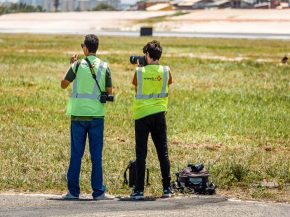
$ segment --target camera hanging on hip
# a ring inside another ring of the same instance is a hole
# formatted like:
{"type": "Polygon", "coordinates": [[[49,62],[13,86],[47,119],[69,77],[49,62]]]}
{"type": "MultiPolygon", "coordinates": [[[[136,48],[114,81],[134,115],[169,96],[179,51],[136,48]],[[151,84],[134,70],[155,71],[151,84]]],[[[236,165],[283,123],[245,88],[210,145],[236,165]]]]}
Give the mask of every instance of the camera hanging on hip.
{"type": "Polygon", "coordinates": [[[113,102],[114,100],[114,96],[112,95],[107,94],[107,92],[101,90],[101,89],[97,80],[96,75],[95,73],[92,65],[88,59],[89,58],[85,58],[85,60],[89,66],[93,79],[94,79],[101,94],[100,95],[100,102],[102,103],[106,103],[106,101],[110,101],[113,102]]]}

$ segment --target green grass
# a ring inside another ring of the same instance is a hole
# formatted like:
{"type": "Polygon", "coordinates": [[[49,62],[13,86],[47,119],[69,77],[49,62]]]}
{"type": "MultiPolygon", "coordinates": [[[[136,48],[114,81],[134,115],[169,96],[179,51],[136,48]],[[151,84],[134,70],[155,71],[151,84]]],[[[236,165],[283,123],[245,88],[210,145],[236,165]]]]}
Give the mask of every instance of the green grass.
{"type": "MultiPolygon", "coordinates": [[[[218,192],[247,198],[289,201],[290,163],[290,100],[289,95],[290,65],[279,65],[280,60],[290,49],[290,41],[225,39],[171,38],[156,38],[161,41],[164,53],[160,63],[170,65],[174,83],[170,89],[169,110],[167,116],[169,145],[172,176],[188,163],[203,162],[212,174],[212,180],[218,185],[218,192]],[[278,182],[280,188],[272,189],[257,187],[262,180],[278,182]],[[244,57],[243,61],[231,61],[236,57],[244,57]],[[266,62],[259,62],[258,59],[266,59],[266,62]],[[243,192],[242,196],[235,192],[243,192]]],[[[0,191],[43,192],[65,193],[66,189],[66,171],[68,166],[70,149],[69,132],[70,119],[64,115],[66,104],[71,90],[61,90],[60,81],[69,66],[69,58],[74,52],[81,53],[80,44],[84,38],[80,36],[1,34],[0,39],[0,165],[0,191]]],[[[129,64],[129,55],[140,54],[145,43],[153,38],[100,37],[99,57],[109,62],[112,73],[116,101],[112,104],[108,102],[105,126],[104,166],[105,180],[109,194],[130,194],[130,189],[122,186],[123,172],[129,160],[134,158],[134,123],[131,110],[134,94],[131,83],[135,66],[129,64]]],[[[147,165],[151,172],[150,181],[152,185],[146,190],[147,194],[160,195],[161,187],[161,176],[156,152],[150,139],[147,165]]],[[[81,184],[82,193],[90,193],[90,157],[87,149],[82,164],[81,184]]]]}

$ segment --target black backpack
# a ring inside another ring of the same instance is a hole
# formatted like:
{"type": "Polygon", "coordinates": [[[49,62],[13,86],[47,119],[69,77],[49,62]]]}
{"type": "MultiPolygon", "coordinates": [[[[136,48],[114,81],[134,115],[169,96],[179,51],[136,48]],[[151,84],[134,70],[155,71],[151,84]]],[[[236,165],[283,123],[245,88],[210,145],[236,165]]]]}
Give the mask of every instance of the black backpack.
{"type": "Polygon", "coordinates": [[[208,194],[210,195],[215,194],[215,188],[216,188],[214,184],[209,182],[209,176],[210,176],[209,172],[205,169],[203,164],[188,164],[188,166],[180,171],[180,172],[176,173],[176,181],[171,184],[173,190],[178,191],[183,193],[187,191],[192,192],[190,193],[204,194],[208,194]]]}
{"type": "MultiPolygon", "coordinates": [[[[130,186],[128,187],[133,187],[135,186],[136,178],[136,161],[131,160],[128,165],[124,172],[124,184],[130,186]],[[127,178],[127,171],[129,171],[129,181],[127,178]]],[[[146,184],[147,186],[151,185],[149,183],[149,169],[145,170],[147,171],[146,184]]]]}

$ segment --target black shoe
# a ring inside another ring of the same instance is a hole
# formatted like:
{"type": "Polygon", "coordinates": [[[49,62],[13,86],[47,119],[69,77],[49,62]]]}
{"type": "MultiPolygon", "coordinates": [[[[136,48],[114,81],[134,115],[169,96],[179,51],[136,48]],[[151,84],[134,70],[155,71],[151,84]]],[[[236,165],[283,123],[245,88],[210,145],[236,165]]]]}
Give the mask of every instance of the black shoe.
{"type": "Polygon", "coordinates": [[[164,188],[163,191],[163,196],[161,197],[165,198],[169,198],[173,196],[174,194],[171,189],[171,187],[167,187],[169,188],[164,188]]]}
{"type": "Polygon", "coordinates": [[[136,200],[143,200],[144,198],[144,192],[138,191],[134,191],[130,196],[131,199],[136,200]]]}

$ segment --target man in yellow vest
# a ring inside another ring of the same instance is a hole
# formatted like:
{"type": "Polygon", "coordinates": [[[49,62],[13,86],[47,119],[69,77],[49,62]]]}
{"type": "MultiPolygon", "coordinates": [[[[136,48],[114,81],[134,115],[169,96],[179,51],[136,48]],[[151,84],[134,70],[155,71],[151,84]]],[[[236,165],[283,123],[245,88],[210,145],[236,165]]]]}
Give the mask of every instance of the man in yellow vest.
{"type": "Polygon", "coordinates": [[[101,92],[107,92],[108,94],[112,94],[112,84],[110,70],[107,63],[96,57],[96,53],[99,43],[98,36],[90,34],[85,36],[84,43],[80,45],[86,58],[79,61],[77,55],[73,55],[71,62],[72,64],[61,83],[61,88],[66,89],[72,81],[73,83],[72,94],[67,107],[67,114],[71,116],[71,152],[69,168],[67,173],[68,189],[68,193],[62,198],[67,199],[78,199],[80,193],[79,178],[82,158],[84,153],[87,134],[89,139],[89,147],[92,165],[91,179],[91,183],[93,191],[92,195],[94,199],[105,199],[105,191],[106,189],[103,183],[102,156],[105,107],[104,103],[100,102],[101,92]]]}
{"type": "Polygon", "coordinates": [[[154,40],[144,45],[143,52],[145,55],[146,65],[142,67],[140,65],[136,68],[136,72],[133,79],[133,85],[135,86],[136,94],[133,107],[133,116],[135,120],[136,161],[136,181],[134,190],[131,195],[131,199],[140,200],[144,199],[144,184],[145,170],[147,151],[147,145],[149,133],[150,133],[153,141],[156,148],[161,169],[163,189],[163,197],[170,197],[172,193],[170,186],[170,182],[171,178],[170,173],[170,164],[168,154],[166,121],[165,114],[167,110],[168,100],[168,86],[172,83],[172,79],[169,68],[169,67],[158,64],[162,53],[162,48],[159,42],[154,40]]]}

